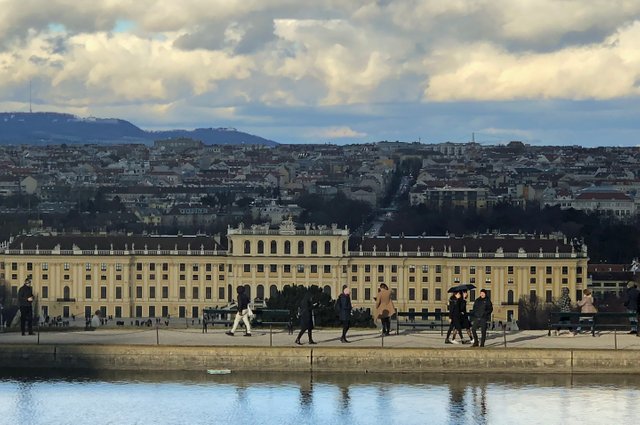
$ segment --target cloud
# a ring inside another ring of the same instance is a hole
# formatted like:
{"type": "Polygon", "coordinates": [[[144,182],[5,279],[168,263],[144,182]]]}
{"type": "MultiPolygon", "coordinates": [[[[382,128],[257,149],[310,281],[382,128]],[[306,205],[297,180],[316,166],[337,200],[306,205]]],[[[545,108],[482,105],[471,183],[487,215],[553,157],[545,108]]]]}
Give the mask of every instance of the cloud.
{"type": "Polygon", "coordinates": [[[363,132],[359,132],[354,130],[349,127],[345,126],[339,127],[331,127],[319,130],[312,132],[313,136],[319,138],[333,139],[346,138],[362,138],[368,135],[363,132]]]}
{"type": "Polygon", "coordinates": [[[531,140],[534,136],[532,131],[514,128],[496,128],[490,127],[477,130],[479,131],[474,132],[476,136],[477,140],[480,140],[489,136],[490,142],[494,142],[497,140],[531,140]]]}
{"type": "MultiPolygon", "coordinates": [[[[7,105],[27,105],[24,94],[29,81],[33,81],[35,101],[56,110],[83,111],[95,115],[103,111],[158,126],[226,120],[238,128],[244,122],[281,136],[304,139],[326,136],[322,131],[333,128],[353,131],[349,137],[371,137],[394,140],[402,134],[412,139],[431,138],[432,128],[449,128],[452,139],[463,120],[469,127],[460,130],[464,137],[476,128],[530,128],[505,122],[497,115],[486,115],[492,106],[515,119],[508,106],[527,104],[545,109],[545,102],[574,101],[554,105],[570,109],[583,100],[622,102],[638,98],[640,85],[640,3],[636,0],[376,0],[317,0],[300,7],[300,0],[183,0],[177,3],[160,0],[111,0],[80,2],[73,0],[0,0],[0,96],[7,105]],[[458,115],[472,103],[474,116],[458,115]],[[303,125],[289,119],[293,111],[304,111],[296,115],[303,125]],[[332,111],[348,112],[338,120],[332,111]],[[410,113],[427,110],[431,116],[410,113]]],[[[530,137],[540,137],[534,129],[530,137]]]]}
{"type": "Polygon", "coordinates": [[[639,95],[637,82],[640,77],[640,52],[635,47],[640,40],[640,21],[617,32],[601,43],[577,47],[570,47],[548,53],[525,52],[514,54],[489,43],[476,43],[453,47],[457,55],[452,58],[449,50],[435,52],[434,56],[424,62],[431,76],[425,92],[425,99],[435,101],[475,100],[509,100],[522,98],[537,99],[608,99],[639,95]],[[448,57],[441,62],[437,57],[448,57]]]}

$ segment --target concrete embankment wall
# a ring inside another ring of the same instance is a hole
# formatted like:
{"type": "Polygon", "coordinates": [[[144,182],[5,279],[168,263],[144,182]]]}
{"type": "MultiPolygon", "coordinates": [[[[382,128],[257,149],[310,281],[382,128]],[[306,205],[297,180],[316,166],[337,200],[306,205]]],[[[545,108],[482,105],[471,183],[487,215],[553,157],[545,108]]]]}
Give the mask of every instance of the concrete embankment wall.
{"type": "Polygon", "coordinates": [[[104,370],[191,370],[224,369],[251,371],[381,372],[439,372],[453,370],[460,372],[550,373],[640,373],[640,351],[496,348],[456,350],[444,349],[392,348],[352,348],[330,347],[311,348],[303,347],[219,347],[99,345],[0,345],[0,367],[14,367],[104,370]]]}

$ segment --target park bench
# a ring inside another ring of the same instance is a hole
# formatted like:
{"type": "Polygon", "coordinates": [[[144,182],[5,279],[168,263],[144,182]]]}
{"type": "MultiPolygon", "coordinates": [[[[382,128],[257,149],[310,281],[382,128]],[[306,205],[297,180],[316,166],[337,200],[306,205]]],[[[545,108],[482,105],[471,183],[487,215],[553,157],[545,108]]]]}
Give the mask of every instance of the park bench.
{"type": "Polygon", "coordinates": [[[434,330],[439,327],[442,336],[444,334],[444,319],[449,317],[447,312],[414,312],[412,311],[406,312],[396,311],[396,334],[399,334],[400,327],[406,327],[414,329],[419,328],[424,328],[434,330]]]}
{"type": "Polygon", "coordinates": [[[237,311],[226,309],[203,308],[203,318],[202,323],[203,329],[203,333],[206,333],[208,329],[208,325],[222,324],[226,326],[232,325],[237,311]]]}
{"type": "Polygon", "coordinates": [[[260,326],[277,326],[281,325],[286,327],[289,332],[292,332],[293,328],[293,323],[291,314],[289,310],[285,309],[259,309],[254,312],[255,314],[254,321],[255,325],[260,326]]]}
{"type": "MultiPolygon", "coordinates": [[[[274,326],[282,326],[287,328],[290,335],[293,331],[293,325],[290,311],[286,309],[255,309],[253,318],[251,322],[252,326],[269,326],[270,345],[272,345],[272,335],[274,326]]],[[[206,333],[209,325],[221,324],[227,326],[232,326],[237,311],[225,309],[212,309],[205,308],[203,311],[203,333],[206,333]]]]}
{"type": "Polygon", "coordinates": [[[578,328],[591,328],[591,333],[594,337],[596,330],[609,329],[617,330],[622,329],[626,330],[630,328],[630,318],[635,316],[633,313],[623,312],[602,312],[594,313],[564,312],[555,311],[550,313],[548,328],[548,337],[553,329],[557,333],[560,329],[565,328],[574,331],[578,328]]]}

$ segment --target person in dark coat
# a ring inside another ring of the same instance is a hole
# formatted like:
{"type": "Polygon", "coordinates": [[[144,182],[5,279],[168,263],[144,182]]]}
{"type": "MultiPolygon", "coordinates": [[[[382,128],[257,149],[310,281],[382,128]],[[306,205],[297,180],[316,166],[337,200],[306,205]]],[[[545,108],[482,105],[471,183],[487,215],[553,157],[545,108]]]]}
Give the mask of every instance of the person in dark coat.
{"type": "Polygon", "coordinates": [[[480,289],[479,296],[474,302],[472,314],[473,321],[472,331],[474,340],[473,347],[484,347],[486,339],[487,325],[490,320],[493,309],[492,303],[488,297],[485,289],[480,289]],[[478,327],[481,331],[481,338],[479,343],[477,331],[478,327]]]}
{"type": "Polygon", "coordinates": [[[339,319],[343,327],[342,331],[342,335],[340,339],[341,343],[349,343],[346,337],[347,332],[350,326],[350,319],[352,307],[350,296],[350,291],[348,287],[345,287],[340,295],[336,301],[339,319]]]}
{"type": "Polygon", "coordinates": [[[20,288],[18,292],[19,306],[21,316],[20,321],[22,335],[24,336],[26,328],[28,328],[29,335],[34,335],[32,328],[33,324],[33,313],[32,304],[34,299],[34,295],[31,286],[31,279],[26,279],[24,283],[20,288]]]}
{"type": "Polygon", "coordinates": [[[226,332],[227,335],[234,336],[235,331],[239,324],[241,319],[245,325],[246,330],[244,336],[251,336],[251,332],[249,312],[249,305],[250,301],[248,296],[246,295],[244,286],[238,286],[237,291],[238,296],[237,303],[237,313],[235,317],[233,326],[231,331],[226,332]]]}
{"type": "Polygon", "coordinates": [[[640,291],[638,291],[636,283],[633,281],[629,281],[627,286],[627,290],[625,294],[624,306],[628,309],[626,310],[633,315],[629,317],[631,327],[630,334],[637,334],[638,329],[637,326],[638,321],[637,314],[638,310],[637,310],[640,297],[640,291]]]}
{"type": "Polygon", "coordinates": [[[299,308],[300,319],[300,323],[301,329],[295,341],[295,344],[302,345],[300,340],[306,330],[308,332],[308,336],[309,344],[316,344],[312,337],[313,321],[312,313],[315,305],[311,296],[310,291],[307,291],[301,301],[299,308]]]}
{"type": "Polygon", "coordinates": [[[462,295],[460,299],[461,325],[462,329],[465,329],[471,343],[475,342],[472,332],[472,325],[471,320],[467,311],[467,299],[470,292],[466,291],[462,291],[462,295]]]}
{"type": "Polygon", "coordinates": [[[449,313],[450,323],[449,328],[446,335],[445,344],[459,343],[455,339],[456,332],[460,337],[460,341],[463,342],[462,330],[462,326],[461,319],[462,321],[461,310],[461,301],[462,296],[461,292],[456,292],[451,295],[449,302],[449,313]],[[453,338],[449,339],[453,330],[454,333],[453,338]]]}

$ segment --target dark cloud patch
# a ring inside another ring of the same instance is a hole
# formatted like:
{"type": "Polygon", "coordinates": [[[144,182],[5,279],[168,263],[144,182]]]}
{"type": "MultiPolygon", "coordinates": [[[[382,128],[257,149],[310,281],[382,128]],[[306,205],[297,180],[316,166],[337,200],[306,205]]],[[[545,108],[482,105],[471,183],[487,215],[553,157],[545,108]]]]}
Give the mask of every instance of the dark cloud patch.
{"type": "Polygon", "coordinates": [[[195,50],[199,49],[214,50],[219,50],[224,47],[224,41],[225,25],[218,23],[213,23],[215,24],[204,26],[198,26],[188,33],[181,36],[175,40],[174,45],[177,48],[181,50],[195,50]]]}
{"type": "Polygon", "coordinates": [[[57,36],[53,37],[50,37],[45,40],[50,46],[48,50],[50,54],[65,54],[67,51],[67,38],[62,36],[57,36]]]}
{"type": "Polygon", "coordinates": [[[249,54],[254,53],[262,49],[267,44],[276,39],[274,32],[274,21],[270,18],[265,18],[263,19],[255,19],[250,22],[246,29],[246,32],[242,39],[235,48],[235,52],[238,54],[249,54]]]}
{"type": "Polygon", "coordinates": [[[517,40],[507,39],[505,40],[501,39],[491,40],[497,43],[501,43],[504,48],[509,52],[514,53],[525,51],[532,51],[538,53],[551,53],[558,50],[574,47],[603,43],[607,37],[611,36],[611,31],[616,30],[612,28],[591,28],[584,31],[571,31],[563,34],[557,37],[544,37],[536,39],[525,39],[517,40]]]}
{"type": "Polygon", "coordinates": [[[252,15],[240,21],[223,23],[217,22],[211,24],[198,26],[188,33],[178,38],[174,43],[175,47],[182,50],[194,50],[198,49],[215,50],[219,50],[225,48],[232,48],[234,53],[243,55],[248,54],[252,54],[261,50],[267,44],[276,39],[274,32],[274,22],[272,18],[266,16],[252,15]],[[225,40],[225,32],[232,27],[238,27],[233,30],[243,32],[240,40],[236,42],[232,42],[225,40]]]}
{"type": "Polygon", "coordinates": [[[32,55],[29,59],[30,62],[38,66],[43,66],[47,65],[48,61],[48,58],[32,55]]]}

